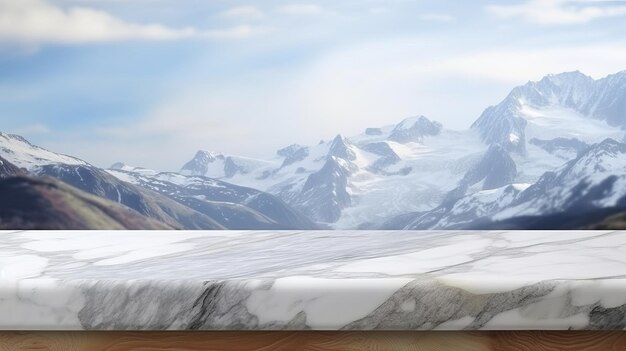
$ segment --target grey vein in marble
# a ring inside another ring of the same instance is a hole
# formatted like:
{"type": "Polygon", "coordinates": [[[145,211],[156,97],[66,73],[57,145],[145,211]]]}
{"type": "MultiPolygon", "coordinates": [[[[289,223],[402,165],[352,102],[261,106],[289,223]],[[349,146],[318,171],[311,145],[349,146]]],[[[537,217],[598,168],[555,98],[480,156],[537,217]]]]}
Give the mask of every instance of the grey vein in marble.
{"type": "Polygon", "coordinates": [[[347,231],[269,232],[265,231],[155,232],[0,232],[0,329],[127,330],[341,330],[415,330],[536,329],[626,329],[626,232],[612,231],[347,231]]]}

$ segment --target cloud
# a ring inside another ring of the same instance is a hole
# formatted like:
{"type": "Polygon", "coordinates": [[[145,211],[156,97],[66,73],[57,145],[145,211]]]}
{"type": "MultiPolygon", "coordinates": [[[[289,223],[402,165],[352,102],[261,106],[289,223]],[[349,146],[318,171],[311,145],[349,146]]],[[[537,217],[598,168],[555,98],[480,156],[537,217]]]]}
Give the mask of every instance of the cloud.
{"type": "Polygon", "coordinates": [[[250,5],[241,6],[233,7],[220,13],[221,17],[233,19],[259,19],[265,17],[265,13],[258,8],[254,6],[250,5]]]}
{"type": "Polygon", "coordinates": [[[502,19],[521,18],[529,22],[547,25],[555,25],[584,24],[596,19],[609,17],[626,16],[626,6],[615,1],[591,0],[527,0],[523,3],[514,5],[492,5],[486,7],[487,11],[502,19]]]}
{"type": "Polygon", "coordinates": [[[314,15],[321,14],[322,10],[319,6],[312,4],[289,4],[291,5],[286,5],[278,7],[277,11],[283,14],[294,15],[314,15]]]}
{"type": "Polygon", "coordinates": [[[243,26],[207,31],[200,31],[192,27],[188,27],[177,29],[157,24],[137,24],[126,22],[103,11],[82,7],[73,7],[66,10],[50,4],[43,0],[0,0],[0,41],[34,44],[50,43],[69,44],[130,40],[170,40],[190,38],[221,39],[234,39],[248,37],[256,33],[255,27],[243,26]]]}
{"type": "Polygon", "coordinates": [[[427,13],[419,16],[418,17],[419,19],[423,21],[438,22],[442,22],[446,23],[453,22],[455,21],[455,17],[452,16],[447,14],[433,13],[427,13]]]}
{"type": "Polygon", "coordinates": [[[385,14],[390,13],[391,11],[388,7],[378,6],[377,7],[373,7],[369,9],[369,13],[374,15],[385,14]]]}

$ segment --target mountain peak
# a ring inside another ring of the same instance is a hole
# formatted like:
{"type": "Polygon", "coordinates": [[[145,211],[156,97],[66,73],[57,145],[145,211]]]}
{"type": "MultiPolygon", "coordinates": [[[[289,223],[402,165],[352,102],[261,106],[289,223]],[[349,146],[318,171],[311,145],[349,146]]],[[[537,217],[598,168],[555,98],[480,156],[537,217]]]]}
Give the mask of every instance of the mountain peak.
{"type": "Polygon", "coordinates": [[[1,132],[0,133],[0,137],[4,137],[5,139],[9,139],[21,142],[30,145],[34,145],[31,143],[25,138],[20,135],[1,132]]]}
{"type": "Polygon", "coordinates": [[[617,141],[611,138],[607,138],[602,141],[589,147],[585,152],[583,152],[581,156],[589,155],[591,154],[596,155],[599,153],[606,153],[611,154],[626,153],[626,144],[617,141]]]}
{"type": "Polygon", "coordinates": [[[224,155],[218,153],[202,150],[198,150],[193,159],[186,163],[181,169],[181,173],[187,175],[206,175],[209,170],[209,165],[217,160],[223,160],[225,159],[224,155]]]}
{"type": "Polygon", "coordinates": [[[33,144],[23,137],[18,135],[4,133],[0,132],[0,156],[17,166],[29,170],[43,165],[54,164],[79,164],[86,165],[87,162],[71,156],[53,152],[33,144]]]}
{"type": "Polygon", "coordinates": [[[276,154],[283,158],[283,162],[281,168],[292,164],[296,162],[304,160],[309,154],[309,148],[298,144],[293,144],[288,146],[281,149],[277,150],[276,154]]]}
{"type": "Polygon", "coordinates": [[[487,108],[476,121],[472,124],[472,128],[478,129],[484,142],[488,144],[499,143],[510,150],[524,154],[526,150],[525,145],[526,129],[529,122],[534,124],[536,128],[553,123],[563,123],[563,119],[572,116],[572,118],[586,117],[606,121],[609,125],[626,127],[626,119],[624,115],[626,104],[626,74],[620,73],[596,80],[578,71],[573,71],[556,74],[551,74],[544,77],[539,81],[532,81],[514,88],[506,98],[497,105],[487,108]],[[543,115],[543,111],[563,111],[562,116],[553,116],[543,115]],[[537,119],[538,116],[544,119],[553,118],[549,121],[540,123],[537,119]]]}
{"type": "Polygon", "coordinates": [[[420,120],[428,119],[425,116],[421,115],[417,116],[414,116],[403,119],[400,123],[397,124],[395,128],[400,129],[407,129],[411,128],[411,127],[420,120]]]}
{"type": "Polygon", "coordinates": [[[422,115],[418,115],[418,116],[409,117],[404,119],[399,123],[398,123],[394,129],[408,129],[413,128],[416,124],[419,125],[425,125],[436,124],[439,122],[435,122],[422,115]]]}
{"type": "Polygon", "coordinates": [[[577,78],[592,79],[592,78],[583,73],[579,70],[573,70],[575,71],[570,71],[558,73],[551,73],[544,77],[544,79],[549,78],[577,78]]]}
{"type": "Polygon", "coordinates": [[[608,174],[623,174],[626,170],[626,144],[622,143],[610,138],[608,138],[600,142],[592,145],[583,152],[575,159],[570,161],[557,171],[559,173],[557,180],[577,183],[582,181],[585,182],[592,182],[596,179],[601,179],[608,174]]]}
{"type": "Polygon", "coordinates": [[[510,156],[505,147],[499,144],[492,144],[484,154],[480,161],[471,168],[465,175],[461,182],[467,186],[470,186],[483,180],[482,189],[484,190],[495,189],[512,183],[517,174],[517,168],[515,162],[510,156]]]}
{"type": "Polygon", "coordinates": [[[221,153],[212,151],[200,150],[198,150],[194,158],[197,158],[206,159],[210,161],[217,159],[223,159],[226,157],[221,153]]]}
{"type": "Polygon", "coordinates": [[[110,169],[117,170],[121,170],[126,168],[128,166],[125,163],[121,162],[116,162],[110,166],[110,169]]]}
{"type": "Polygon", "coordinates": [[[285,158],[289,158],[290,157],[301,149],[305,148],[304,146],[297,144],[292,144],[288,146],[287,146],[276,151],[276,154],[281,157],[285,158]]]}
{"type": "Polygon", "coordinates": [[[328,156],[330,157],[334,156],[346,160],[352,161],[356,159],[356,154],[352,148],[352,144],[349,140],[345,138],[339,133],[333,140],[330,146],[328,156]]]}
{"type": "Polygon", "coordinates": [[[345,139],[342,134],[337,134],[333,139],[332,144],[339,143],[344,143],[345,141],[345,139]]]}
{"type": "Polygon", "coordinates": [[[540,81],[533,84],[540,84],[549,81],[553,84],[561,88],[574,89],[587,88],[588,85],[593,83],[594,79],[588,76],[577,70],[575,71],[565,72],[557,74],[551,74],[546,76],[540,81]]]}
{"type": "Polygon", "coordinates": [[[426,116],[416,116],[405,119],[395,126],[388,139],[394,141],[401,143],[412,142],[422,142],[424,137],[437,135],[441,132],[442,126],[439,122],[429,120],[426,116]]]}

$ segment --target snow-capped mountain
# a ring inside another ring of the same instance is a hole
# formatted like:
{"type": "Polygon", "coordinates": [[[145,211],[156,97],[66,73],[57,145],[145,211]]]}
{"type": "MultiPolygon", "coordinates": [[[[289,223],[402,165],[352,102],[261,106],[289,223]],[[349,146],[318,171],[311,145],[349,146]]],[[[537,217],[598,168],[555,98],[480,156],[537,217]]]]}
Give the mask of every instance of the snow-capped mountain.
{"type": "Polygon", "coordinates": [[[361,134],[349,136],[340,135],[314,145],[292,144],[263,159],[200,151],[176,173],[166,173],[119,163],[105,171],[73,157],[54,153],[31,144],[19,136],[0,134],[0,157],[35,174],[54,176],[88,192],[122,203],[149,217],[153,216],[172,226],[197,227],[196,221],[210,221],[219,227],[243,229],[311,229],[326,225],[339,229],[376,228],[401,229],[434,229],[475,227],[479,224],[512,219],[519,216],[534,216],[626,206],[622,189],[626,183],[626,160],[624,146],[626,122],[626,71],[595,80],[579,72],[557,74],[514,88],[503,101],[485,110],[468,130],[452,130],[424,116],[411,117],[387,126],[368,126],[361,134]]]}
{"type": "Polygon", "coordinates": [[[595,80],[577,71],[553,75],[549,75],[536,82],[531,82],[515,88],[502,102],[485,110],[472,127],[480,132],[482,139],[489,144],[500,144],[509,150],[524,154],[526,150],[526,142],[528,134],[543,135],[550,139],[556,137],[568,137],[581,139],[586,142],[597,142],[607,137],[616,137],[615,133],[606,134],[608,126],[626,127],[626,70],[597,80],[595,80]],[[558,135],[551,134],[554,130],[558,130],[558,135]],[[582,126],[589,129],[582,130],[582,126]]]}
{"type": "Polygon", "coordinates": [[[535,145],[549,153],[556,155],[566,160],[570,160],[578,156],[582,152],[586,150],[590,145],[575,138],[566,138],[558,137],[553,139],[548,140],[533,138],[529,139],[529,144],[535,145]]]}
{"type": "Polygon", "coordinates": [[[201,229],[223,229],[227,228],[213,218],[182,205],[172,199],[157,193],[117,179],[103,170],[92,166],[56,164],[41,165],[32,171],[33,175],[53,177],[80,190],[123,205],[136,211],[142,215],[159,221],[176,228],[196,230],[201,229]]]}
{"type": "MultiPolygon", "coordinates": [[[[446,219],[454,208],[454,216],[461,218],[464,209],[475,214],[466,218],[490,215],[508,206],[527,185],[535,183],[547,172],[554,171],[567,162],[576,158],[590,146],[607,138],[623,140],[624,99],[626,71],[596,81],[578,71],[549,76],[513,89],[502,102],[486,109],[469,130],[453,131],[423,116],[408,118],[395,125],[365,128],[364,133],[349,137],[338,136],[331,141],[309,146],[293,145],[278,150],[277,158],[268,158],[264,165],[259,160],[245,172],[234,174],[228,181],[273,193],[317,221],[331,224],[335,228],[373,227],[399,215],[405,219],[437,210],[442,214],[435,224],[460,223],[458,219],[446,219]],[[501,196],[500,203],[486,210],[469,206],[501,196]]],[[[182,169],[189,169],[188,165],[205,163],[193,160],[182,169]]]]}
{"type": "MultiPolygon", "coordinates": [[[[378,128],[369,128],[362,134],[350,137],[338,135],[332,140],[309,146],[291,145],[277,151],[278,158],[268,159],[265,167],[261,167],[247,174],[236,174],[227,181],[261,190],[274,194],[316,221],[333,224],[335,228],[354,228],[365,222],[383,221],[390,216],[410,210],[427,210],[437,206],[445,194],[456,187],[471,165],[478,160],[487,148],[474,131],[447,131],[441,124],[420,116],[406,119],[397,124],[378,128]]],[[[183,173],[193,161],[183,166],[183,173]]]]}
{"type": "MultiPolygon", "coordinates": [[[[311,218],[319,222],[332,223],[340,218],[342,210],[351,205],[352,199],[348,188],[349,184],[348,177],[362,170],[359,168],[367,165],[368,159],[376,156],[357,147],[352,142],[338,134],[331,142],[320,144],[314,148],[312,153],[307,151],[306,155],[300,150],[310,150],[302,148],[284,158],[280,168],[265,172],[267,179],[279,179],[279,183],[269,188],[294,207],[301,210],[311,218]],[[304,157],[292,157],[299,154],[304,157]]],[[[282,148],[277,154],[284,153],[282,148]]]]}
{"type": "Polygon", "coordinates": [[[315,229],[319,227],[306,217],[273,196],[259,191],[212,180],[202,177],[190,177],[187,186],[164,181],[159,172],[116,162],[109,173],[82,160],[50,151],[32,144],[20,136],[4,134],[0,134],[0,171],[8,176],[15,176],[21,169],[13,164],[23,166],[31,175],[53,177],[83,191],[123,205],[147,217],[158,221],[169,227],[187,229],[315,229]],[[139,178],[145,180],[141,182],[135,181],[139,178]]]}
{"type": "Polygon", "coordinates": [[[415,142],[422,142],[425,136],[433,136],[438,134],[441,132],[442,126],[439,122],[431,121],[424,116],[415,117],[406,119],[397,125],[391,132],[387,140],[395,141],[400,143],[415,142]]]}
{"type": "Polygon", "coordinates": [[[16,166],[30,170],[42,165],[55,164],[88,165],[88,163],[84,161],[74,157],[53,152],[32,144],[24,138],[18,135],[4,133],[0,132],[0,156],[4,158],[16,166]]]}
{"type": "Polygon", "coordinates": [[[383,229],[455,229],[467,227],[478,228],[482,227],[495,228],[489,222],[507,221],[516,217],[540,217],[563,213],[574,214],[584,217],[585,213],[590,213],[605,208],[615,208],[626,209],[626,145],[610,138],[589,147],[577,157],[554,171],[547,172],[534,184],[513,184],[490,190],[478,191],[424,213],[408,214],[391,220],[383,225],[383,229]]]}
{"type": "Polygon", "coordinates": [[[111,169],[107,172],[121,180],[153,191],[173,199],[187,207],[206,215],[215,220],[225,227],[231,229],[277,229],[281,230],[292,229],[316,229],[320,228],[315,223],[305,216],[291,208],[281,200],[269,194],[253,189],[239,186],[201,176],[187,176],[175,173],[158,173],[150,174],[143,168],[140,172],[128,171],[117,169],[111,169]]]}
{"type": "Polygon", "coordinates": [[[383,228],[429,229],[460,228],[471,225],[474,229],[479,221],[503,220],[519,216],[539,216],[562,211],[582,211],[600,207],[621,206],[619,186],[626,173],[624,160],[620,156],[620,144],[614,140],[602,140],[609,138],[624,139],[623,121],[626,117],[626,107],[604,110],[603,105],[621,106],[626,96],[614,93],[624,91],[626,71],[597,80],[588,77],[577,71],[555,75],[550,75],[537,82],[530,82],[514,89],[500,104],[488,108],[471,127],[478,132],[485,143],[491,145],[490,150],[498,150],[498,160],[491,163],[495,168],[484,167],[490,151],[470,169],[457,188],[449,192],[441,204],[429,211],[400,215],[384,223],[383,228]],[[500,179],[488,187],[466,186],[479,169],[487,169],[482,174],[500,179]]]}
{"type": "Polygon", "coordinates": [[[258,169],[268,165],[268,162],[260,160],[238,156],[227,155],[201,150],[196,153],[195,157],[183,166],[180,173],[186,175],[200,175],[218,179],[231,178],[236,175],[246,175],[258,169]]]}
{"type": "Polygon", "coordinates": [[[494,189],[483,190],[461,197],[451,203],[444,204],[430,211],[418,213],[413,213],[407,214],[393,218],[382,225],[379,229],[394,230],[402,229],[413,230],[442,229],[462,229],[472,225],[481,220],[489,221],[492,216],[510,205],[529,184],[513,184],[494,189]]]}
{"type": "MultiPolygon", "coordinates": [[[[479,134],[473,130],[455,131],[446,129],[439,123],[420,116],[406,119],[395,125],[368,129],[362,134],[350,137],[338,135],[330,141],[311,146],[291,145],[277,151],[278,159],[267,160],[264,166],[245,174],[236,174],[229,178],[229,182],[262,190],[274,194],[315,221],[331,224],[336,228],[354,228],[382,222],[394,216],[411,211],[429,211],[454,195],[455,200],[466,194],[485,189],[492,189],[524,179],[534,181],[544,172],[561,164],[565,160],[536,146],[546,165],[540,163],[526,168],[526,172],[517,172],[516,162],[507,150],[497,145],[488,146],[480,140],[479,134]]],[[[198,164],[197,160],[205,157],[197,157],[185,165],[181,173],[188,172],[190,164],[198,164]]]]}
{"type": "Polygon", "coordinates": [[[593,145],[575,159],[567,163],[553,172],[547,172],[534,184],[519,194],[516,200],[508,207],[492,216],[494,220],[501,220],[517,216],[545,215],[563,211],[572,212],[582,212],[596,208],[613,207],[626,207],[626,144],[618,142],[612,139],[607,139],[599,143],[593,145]]]}
{"type": "Polygon", "coordinates": [[[430,229],[457,229],[478,219],[492,214],[508,205],[513,201],[524,186],[516,184],[512,185],[517,175],[517,169],[515,163],[506,150],[496,143],[490,146],[479,159],[468,168],[465,174],[458,182],[458,186],[445,195],[440,205],[429,211],[406,214],[395,217],[382,224],[381,229],[413,229],[417,230],[430,229]]]}
{"type": "Polygon", "coordinates": [[[156,171],[151,169],[140,167],[129,165],[121,162],[117,162],[110,166],[109,169],[118,171],[122,171],[136,173],[143,175],[149,176],[153,176],[160,173],[156,171]]]}
{"type": "Polygon", "coordinates": [[[461,186],[466,188],[478,184],[481,190],[488,190],[498,188],[513,182],[517,174],[517,168],[515,163],[506,150],[498,144],[490,146],[479,161],[470,168],[461,181],[461,186]]]}

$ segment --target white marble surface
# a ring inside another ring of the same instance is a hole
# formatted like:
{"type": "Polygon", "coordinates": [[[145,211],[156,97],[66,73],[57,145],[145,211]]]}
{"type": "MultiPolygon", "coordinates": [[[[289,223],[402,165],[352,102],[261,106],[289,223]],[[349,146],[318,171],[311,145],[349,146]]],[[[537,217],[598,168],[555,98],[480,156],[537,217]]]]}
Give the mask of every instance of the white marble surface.
{"type": "Polygon", "coordinates": [[[33,231],[29,232],[0,232],[0,329],[98,329],[139,330],[231,329],[235,330],[306,329],[396,329],[404,330],[427,329],[624,329],[626,322],[626,232],[606,231],[443,231],[439,232],[381,231],[240,232],[234,231],[141,232],[77,231],[59,232],[33,231]]]}

